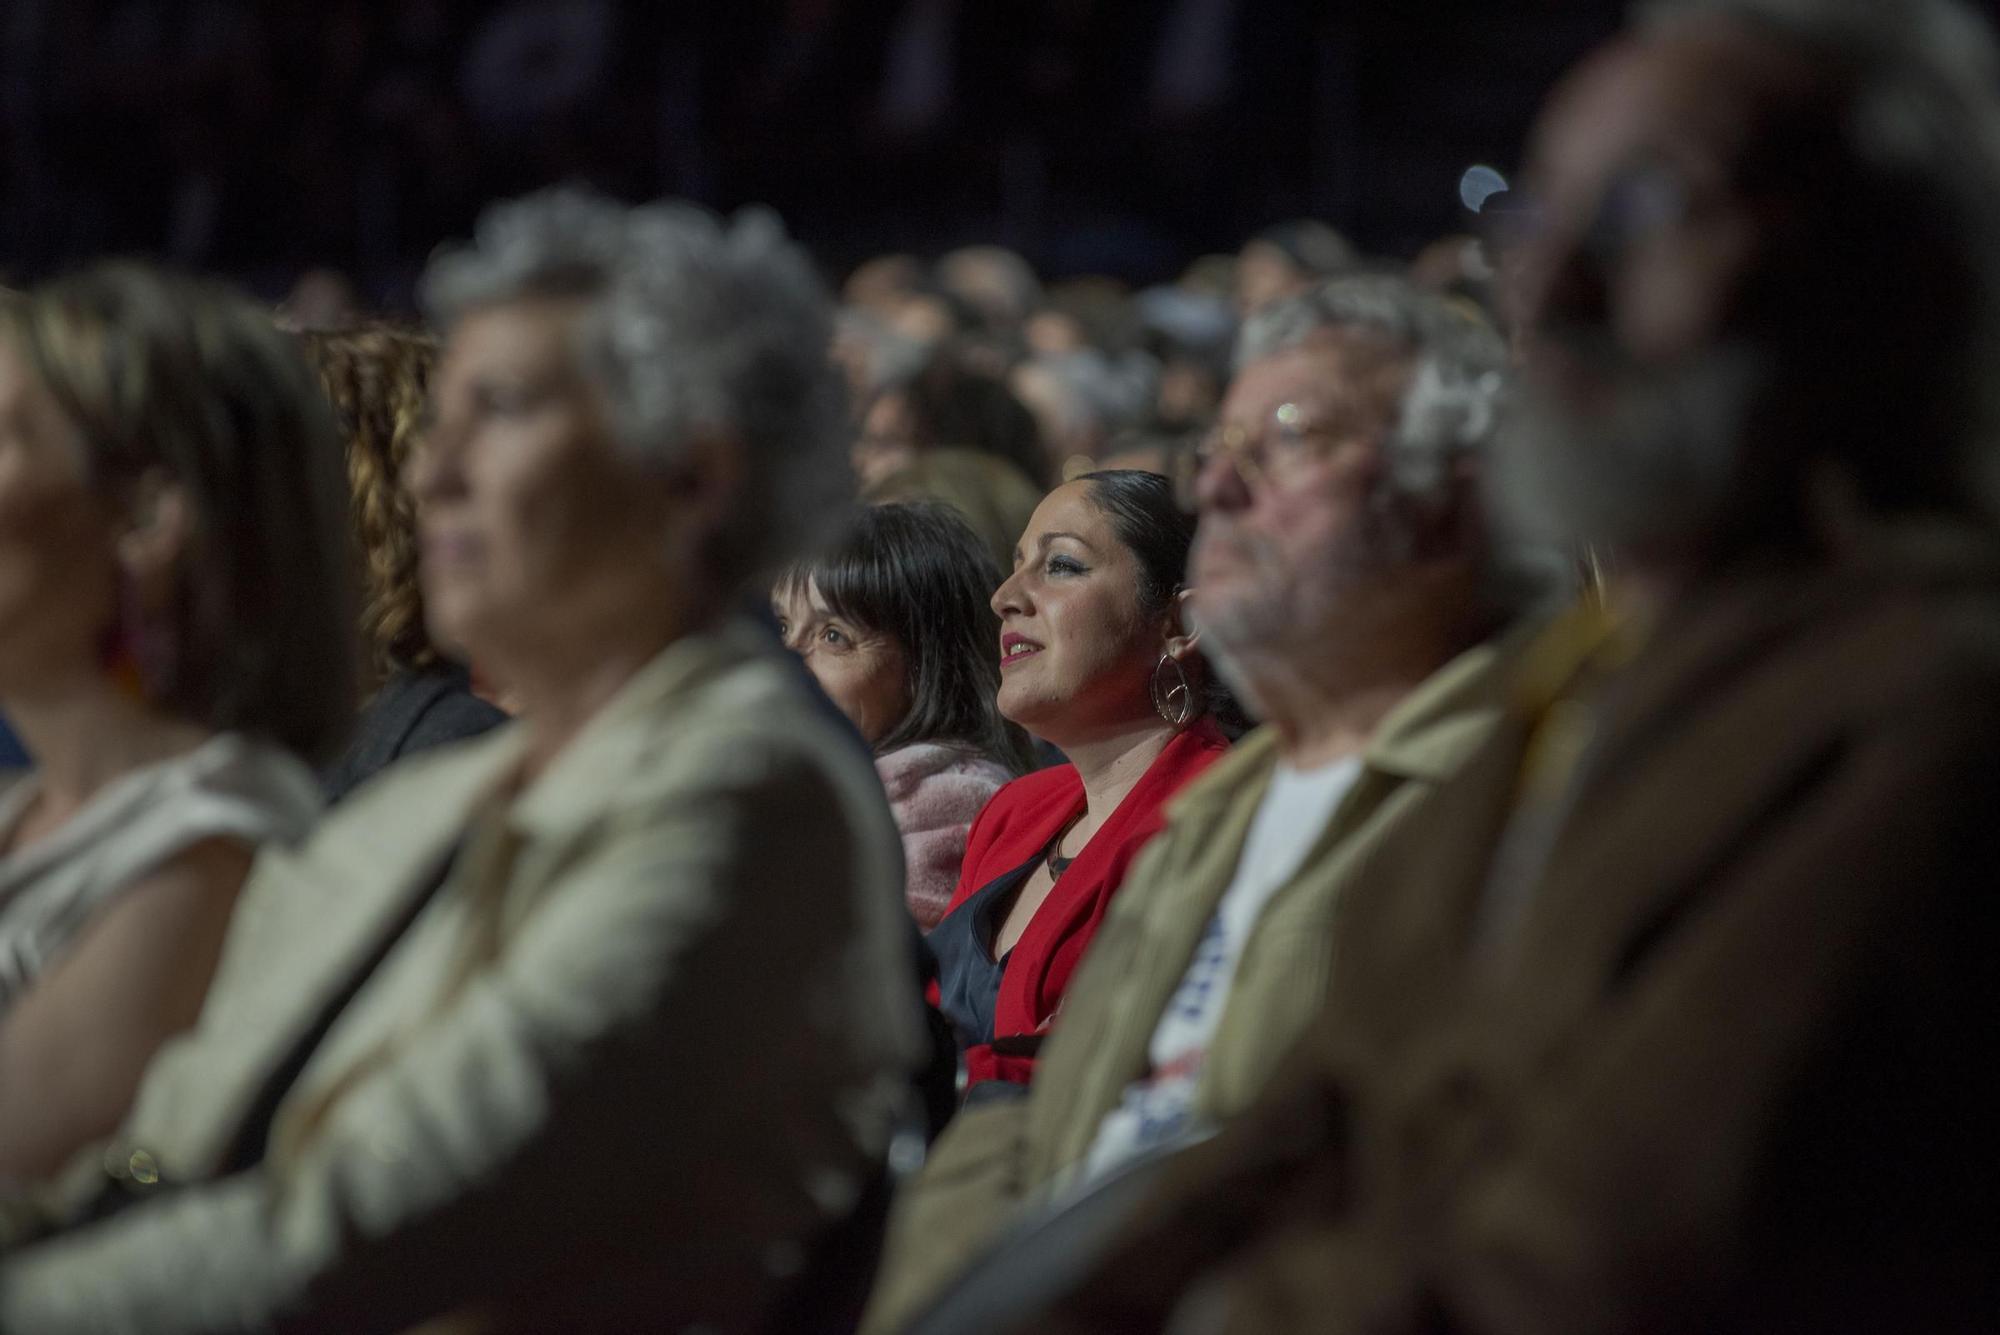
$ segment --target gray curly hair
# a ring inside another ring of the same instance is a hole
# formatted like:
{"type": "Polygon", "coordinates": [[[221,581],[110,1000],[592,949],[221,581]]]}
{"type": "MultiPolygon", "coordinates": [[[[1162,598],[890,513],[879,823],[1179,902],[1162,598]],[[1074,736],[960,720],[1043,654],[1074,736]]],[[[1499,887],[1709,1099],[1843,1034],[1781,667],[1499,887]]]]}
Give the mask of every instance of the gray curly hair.
{"type": "Polygon", "coordinates": [[[470,245],[436,256],[421,280],[422,304],[442,327],[473,308],[533,297],[574,296],[590,303],[579,330],[578,359],[602,391],[616,439],[633,456],[668,465],[694,436],[710,431],[733,434],[745,447],[744,492],[714,554],[719,576],[745,584],[815,548],[846,512],[854,487],[847,459],[844,389],[830,355],[833,307],[808,257],[768,210],[747,209],[727,221],[694,206],[670,201],[632,207],[568,186],[496,205],[482,213],[470,245]]]}
{"type": "Polygon", "coordinates": [[[1505,347],[1498,333],[1478,315],[1420,289],[1399,276],[1375,274],[1331,279],[1302,294],[1275,303],[1248,318],[1239,335],[1234,357],[1237,370],[1330,332],[1360,331],[1407,349],[1415,364],[1396,427],[1385,444],[1387,488],[1409,497],[1434,500],[1448,486],[1456,459],[1485,449],[1496,429],[1507,384],[1505,347]]]}

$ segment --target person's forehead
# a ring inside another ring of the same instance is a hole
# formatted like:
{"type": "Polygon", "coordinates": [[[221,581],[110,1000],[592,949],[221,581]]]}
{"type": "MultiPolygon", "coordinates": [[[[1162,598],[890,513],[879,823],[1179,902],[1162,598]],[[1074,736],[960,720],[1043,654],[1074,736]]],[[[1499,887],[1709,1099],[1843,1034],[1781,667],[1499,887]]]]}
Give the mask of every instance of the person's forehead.
{"type": "Polygon", "coordinates": [[[1108,520],[1091,498],[1090,489],[1094,484],[1082,479],[1061,485],[1045,497],[1032,516],[1028,537],[1032,541],[1044,533],[1057,532],[1075,533],[1095,543],[1108,528],[1108,520]]]}
{"type": "Polygon", "coordinates": [[[570,358],[574,333],[585,304],[579,299],[550,297],[496,303],[468,310],[453,324],[439,365],[440,376],[495,364],[513,368],[544,367],[570,358]]]}
{"type": "Polygon", "coordinates": [[[1231,384],[1222,414],[1229,419],[1266,414],[1281,403],[1294,402],[1305,408],[1351,407],[1359,403],[1393,403],[1394,389],[1411,362],[1409,351],[1364,330],[1323,330],[1308,339],[1246,365],[1231,384]]]}
{"type": "Polygon", "coordinates": [[[1799,57],[1737,21],[1714,17],[1687,17],[1620,38],[1590,56],[1558,85],[1531,136],[1528,173],[1545,191],[1560,196],[1564,183],[1593,181],[1644,155],[1725,172],[1767,123],[1773,100],[1793,95],[1811,76],[1799,57]]]}
{"type": "Polygon", "coordinates": [[[1245,243],[1238,257],[1239,275],[1244,266],[1256,268],[1279,268],[1289,271],[1296,270],[1298,266],[1285,251],[1272,242],[1261,239],[1253,239],[1245,243]]]}

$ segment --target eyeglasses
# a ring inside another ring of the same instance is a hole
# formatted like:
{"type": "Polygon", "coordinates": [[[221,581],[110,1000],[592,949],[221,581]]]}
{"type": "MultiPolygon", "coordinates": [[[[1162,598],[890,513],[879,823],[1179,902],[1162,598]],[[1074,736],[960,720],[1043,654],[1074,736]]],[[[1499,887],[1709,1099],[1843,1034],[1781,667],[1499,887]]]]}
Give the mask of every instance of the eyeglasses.
{"type": "MultiPolygon", "coordinates": [[[[1605,180],[1596,201],[1578,236],[1578,249],[1602,267],[1613,265],[1651,238],[1698,216],[1705,204],[1690,176],[1672,164],[1648,155],[1623,165],[1605,180]]],[[[1515,251],[1549,229],[1551,221],[1546,204],[1532,195],[1510,195],[1486,219],[1487,241],[1499,252],[1515,251]]]]}
{"type": "Polygon", "coordinates": [[[1176,458],[1175,480],[1178,503],[1190,513],[1197,509],[1199,480],[1214,460],[1226,460],[1250,492],[1258,495],[1289,489],[1313,464],[1324,461],[1346,444],[1371,442],[1377,433],[1351,422],[1312,421],[1299,403],[1281,403],[1260,430],[1235,423],[1218,426],[1193,447],[1176,458]]]}

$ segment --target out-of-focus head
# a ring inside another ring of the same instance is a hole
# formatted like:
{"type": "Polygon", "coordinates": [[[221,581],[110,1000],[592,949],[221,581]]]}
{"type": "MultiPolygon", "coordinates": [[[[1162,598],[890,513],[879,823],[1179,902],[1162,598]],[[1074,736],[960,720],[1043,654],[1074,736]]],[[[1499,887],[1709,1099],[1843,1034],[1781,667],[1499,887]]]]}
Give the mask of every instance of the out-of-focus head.
{"type": "Polygon", "coordinates": [[[1233,305],[1237,289],[1238,256],[1231,254],[1206,254],[1193,261],[1176,282],[1176,286],[1192,295],[1233,305]]]}
{"type": "Polygon", "coordinates": [[[1029,352],[1039,354],[1066,353],[1092,347],[1112,358],[1138,347],[1144,331],[1141,314],[1129,284],[1104,275],[1083,275],[1051,285],[1040,308],[1031,316],[1023,335],[1029,352]]]}
{"type": "MultiPolygon", "coordinates": [[[[1058,487],[1043,500],[1020,537],[1011,574],[993,596],[992,605],[1002,622],[1000,712],[1058,747],[1072,746],[1160,715],[1153,698],[1163,654],[1180,664],[1191,690],[1190,713],[1199,714],[1207,697],[1205,670],[1181,615],[1192,521],[1176,504],[1171,480],[1157,474],[1121,471],[1089,474],[1058,487]]],[[[1181,680],[1169,671],[1167,690],[1181,680]]]]}
{"type": "Polygon", "coordinates": [[[1454,234],[1439,238],[1425,245],[1411,262],[1407,273],[1411,281],[1419,289],[1441,295],[1482,295],[1494,276],[1481,239],[1468,234],[1454,234]]]}
{"type": "Polygon", "coordinates": [[[277,321],[280,327],[301,332],[342,330],[354,325],[362,319],[362,302],[352,280],[338,270],[326,268],[312,268],[301,274],[280,306],[277,321]]]}
{"type": "Polygon", "coordinates": [[[999,571],[1010,567],[1017,538],[1043,497],[1044,489],[1006,459],[980,451],[958,448],[941,448],[917,453],[909,463],[868,486],[863,495],[871,502],[937,501],[953,508],[971,527],[999,571]]]}
{"type": "Polygon", "coordinates": [[[1238,324],[1231,303],[1178,287],[1160,286],[1141,292],[1135,303],[1145,330],[1146,346],[1160,366],[1159,382],[1152,414],[1156,426],[1174,433],[1205,427],[1212,419],[1227,379],[1227,367],[1238,324]]]}
{"type": "Polygon", "coordinates": [[[1303,293],[1323,280],[1352,271],[1359,260],[1351,244],[1333,228],[1316,220],[1304,219],[1274,225],[1253,237],[1241,250],[1235,270],[1235,298],[1239,314],[1246,317],[1277,301],[1303,293]]]}
{"type": "Polygon", "coordinates": [[[1113,359],[1090,347],[1073,352],[1036,356],[1014,368],[1008,382],[1034,417],[1050,471],[1061,476],[1075,476],[1094,467],[1115,433],[1144,421],[1156,403],[1160,367],[1150,356],[1135,352],[1113,359]]]}
{"type": "Polygon", "coordinates": [[[942,256],[935,267],[938,286],[974,310],[989,329],[1017,330],[1041,303],[1042,287],[1032,267],[1017,253],[999,246],[982,245],[959,248],[942,256]]]}
{"type": "Polygon", "coordinates": [[[432,387],[433,422],[409,472],[423,536],[423,588],[434,633],[484,661],[583,647],[671,604],[702,617],[814,546],[845,513],[851,490],[841,378],[830,360],[831,309],[807,258],[769,213],[745,212],[729,222],[683,204],[628,207],[576,190],[555,190],[494,207],[482,217],[472,245],[433,262],[423,293],[448,338],[432,387]]]}
{"type": "Polygon", "coordinates": [[[973,328],[977,322],[977,314],[956,298],[934,290],[923,289],[905,295],[884,312],[883,319],[892,333],[924,350],[935,350],[973,328]]]}
{"type": "Polygon", "coordinates": [[[773,605],[785,640],[879,755],[916,743],[944,743],[966,747],[1019,767],[1026,758],[1023,740],[997,712],[998,622],[988,602],[1002,575],[969,525],[946,504],[920,502],[866,507],[832,549],[792,568],[774,588],[773,605]]]}
{"type": "Polygon", "coordinates": [[[1379,614],[1450,573],[1457,585],[1476,585],[1487,554],[1474,483],[1476,456],[1492,431],[1503,382],[1504,349],[1496,332],[1398,277],[1370,276],[1335,280],[1252,317],[1238,341],[1238,369],[1209,440],[1189,457],[1183,494],[1200,512],[1192,565],[1193,610],[1211,656],[1224,671],[1252,657],[1309,661],[1328,657],[1379,614]]]}
{"type": "Polygon", "coordinates": [[[220,285],[122,264],[97,267],[0,302],[0,694],[28,694],[89,672],[109,672],[156,707],[210,729],[260,733],[314,759],[330,754],[351,722],[358,698],[346,496],[337,441],[324,398],[297,349],[263,312],[220,285]]]}
{"type": "Polygon", "coordinates": [[[916,373],[931,355],[924,345],[895,331],[884,319],[866,309],[849,306],[838,311],[831,355],[845,374],[850,403],[867,404],[885,386],[916,373]]]}
{"type": "Polygon", "coordinates": [[[1680,0],[1648,9],[1634,30],[1588,59],[1552,97],[1535,135],[1526,180],[1534,203],[1513,246],[1510,290],[1526,353],[1527,410],[1507,437],[1496,479],[1515,523],[1538,535],[1619,545],[1637,559],[1691,563],[1746,545],[1812,543],[1868,512],[1983,508],[1991,478],[1979,476],[1976,455],[2000,419],[2000,113],[1999,75],[1989,37],[1966,10],[1946,0],[1680,0]]]}
{"type": "Polygon", "coordinates": [[[1105,471],[1133,470],[1156,473],[1173,478],[1187,471],[1181,459],[1198,444],[1198,437],[1157,431],[1130,430],[1113,437],[1107,444],[1102,466],[1105,471]]]}
{"type": "Polygon", "coordinates": [[[860,426],[849,450],[852,466],[864,494],[913,462],[922,452],[909,386],[917,377],[907,375],[883,387],[866,405],[861,414],[860,426]]]}
{"type": "Polygon", "coordinates": [[[353,530],[362,563],[361,631],[374,677],[379,682],[400,671],[431,667],[441,657],[426,628],[420,582],[415,505],[403,483],[403,472],[416,445],[426,405],[427,386],[437,353],[435,340],[420,330],[375,326],[351,331],[304,334],[301,342],[329,398],[345,446],[353,530]]]}
{"type": "Polygon", "coordinates": [[[874,487],[924,453],[942,449],[970,449],[1006,460],[1039,484],[1050,475],[1036,420],[1009,386],[995,377],[967,366],[948,348],[935,353],[917,370],[889,383],[866,408],[852,454],[853,466],[865,489],[874,487]]]}
{"type": "Polygon", "coordinates": [[[842,287],[841,298],[843,304],[886,317],[924,286],[926,278],[921,262],[908,254],[888,254],[866,260],[854,269],[842,287]]]}

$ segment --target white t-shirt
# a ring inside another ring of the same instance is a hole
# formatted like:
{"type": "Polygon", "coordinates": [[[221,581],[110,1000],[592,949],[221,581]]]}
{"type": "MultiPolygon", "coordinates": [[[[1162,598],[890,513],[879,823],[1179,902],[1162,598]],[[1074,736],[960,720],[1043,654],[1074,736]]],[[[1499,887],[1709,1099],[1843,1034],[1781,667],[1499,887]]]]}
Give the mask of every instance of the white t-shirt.
{"type": "MultiPolygon", "coordinates": [[[[95,912],[183,851],[210,838],[227,838],[253,846],[272,840],[293,842],[309,831],[321,808],[320,788],[311,770],[274,744],[224,732],[181,755],[136,769],[103,786],[65,823],[35,843],[0,858],[0,1014],[4,1014],[70,943],[95,912]]],[[[0,775],[0,831],[11,831],[32,802],[38,783],[33,771],[0,775]]]]}
{"type": "Polygon", "coordinates": [[[1126,1087],[1119,1106],[1104,1117],[1086,1162],[1086,1176],[1092,1179],[1188,1129],[1194,1094],[1211,1043],[1222,1017],[1245,945],[1273,895],[1295,876],[1309,851],[1361,773],[1362,759],[1355,755],[1306,772],[1280,764],[1251,824],[1236,872],[1198,944],[1185,975],[1166,1006],[1149,1045],[1150,1073],[1126,1087]]]}

